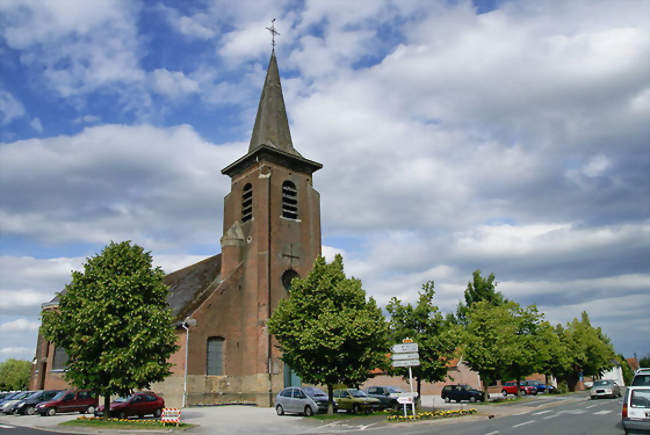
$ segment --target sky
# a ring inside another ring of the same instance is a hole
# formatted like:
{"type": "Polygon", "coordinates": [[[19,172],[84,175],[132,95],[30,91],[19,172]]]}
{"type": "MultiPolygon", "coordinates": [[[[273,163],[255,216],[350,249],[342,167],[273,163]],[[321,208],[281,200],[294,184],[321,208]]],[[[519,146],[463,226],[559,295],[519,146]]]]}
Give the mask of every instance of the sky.
{"type": "Polygon", "coordinates": [[[435,280],[437,304],[444,313],[454,311],[474,270],[495,274],[499,292],[523,305],[536,304],[551,323],[566,323],[586,309],[593,324],[602,328],[620,354],[650,354],[650,22],[650,1],[313,1],[141,1],[3,0],[0,7],[0,359],[33,359],[41,307],[70,281],[72,273],[110,241],[131,240],[152,252],[155,264],[169,272],[220,252],[224,196],[229,192],[229,179],[219,171],[246,153],[272,44],[267,27],[276,17],[276,51],[294,146],[302,155],[325,165],[312,179],[320,194],[323,252],[328,259],[342,252],[347,275],[362,279],[364,289],[383,306],[393,297],[414,303],[423,282],[435,280]]]}

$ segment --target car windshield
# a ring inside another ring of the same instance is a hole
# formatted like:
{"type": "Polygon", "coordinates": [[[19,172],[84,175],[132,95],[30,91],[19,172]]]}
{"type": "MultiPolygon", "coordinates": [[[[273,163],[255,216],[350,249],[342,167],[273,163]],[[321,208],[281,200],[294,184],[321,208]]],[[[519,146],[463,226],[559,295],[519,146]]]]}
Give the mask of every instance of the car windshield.
{"type": "Polygon", "coordinates": [[[594,381],[594,386],[604,386],[609,385],[613,382],[609,380],[600,380],[595,382],[594,381]]]}
{"type": "Polygon", "coordinates": [[[15,399],[21,400],[26,398],[30,396],[35,392],[32,391],[26,391],[28,392],[24,392],[18,396],[15,397],[15,399]]]}
{"type": "Polygon", "coordinates": [[[630,406],[634,408],[650,408],[650,390],[633,390],[630,402],[630,406]]]}
{"type": "Polygon", "coordinates": [[[62,391],[58,393],[51,399],[54,400],[59,400],[63,398],[67,392],[68,391],[62,391]]]}
{"type": "Polygon", "coordinates": [[[118,398],[113,401],[115,402],[128,402],[133,396],[132,394],[131,396],[123,397],[118,397],[118,398]]]}
{"type": "Polygon", "coordinates": [[[311,397],[322,396],[327,396],[327,394],[323,391],[317,388],[313,387],[302,387],[303,391],[308,395],[311,397]]]}
{"type": "Polygon", "coordinates": [[[387,387],[388,392],[393,393],[400,393],[404,392],[401,388],[393,387],[387,387]]]}
{"type": "Polygon", "coordinates": [[[634,377],[633,381],[632,386],[650,386],[650,375],[643,375],[639,374],[634,377]]]}
{"type": "Polygon", "coordinates": [[[36,391],[26,397],[25,399],[34,399],[39,397],[43,395],[44,392],[42,391],[36,391]]]}
{"type": "Polygon", "coordinates": [[[350,394],[351,393],[353,397],[367,397],[366,393],[362,391],[357,389],[358,390],[350,390],[350,394]]]}

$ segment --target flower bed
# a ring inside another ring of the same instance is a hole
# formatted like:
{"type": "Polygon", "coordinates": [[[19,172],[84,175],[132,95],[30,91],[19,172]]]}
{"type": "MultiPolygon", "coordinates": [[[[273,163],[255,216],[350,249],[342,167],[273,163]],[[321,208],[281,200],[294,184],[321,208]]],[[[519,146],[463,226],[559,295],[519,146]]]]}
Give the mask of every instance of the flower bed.
{"type": "MultiPolygon", "coordinates": [[[[76,419],[67,421],[63,424],[68,425],[81,425],[86,426],[90,425],[107,426],[125,426],[134,427],[136,426],[145,428],[148,427],[165,427],[176,426],[176,423],[166,422],[162,422],[158,419],[130,419],[110,418],[104,419],[103,417],[85,416],[81,416],[76,419]]],[[[182,422],[179,427],[187,427],[194,426],[182,422]]]]}
{"type": "Polygon", "coordinates": [[[473,408],[467,409],[445,410],[440,410],[417,412],[415,416],[411,415],[404,416],[403,414],[388,415],[387,420],[393,422],[404,422],[426,420],[456,417],[473,414],[477,413],[477,409],[473,408]]]}

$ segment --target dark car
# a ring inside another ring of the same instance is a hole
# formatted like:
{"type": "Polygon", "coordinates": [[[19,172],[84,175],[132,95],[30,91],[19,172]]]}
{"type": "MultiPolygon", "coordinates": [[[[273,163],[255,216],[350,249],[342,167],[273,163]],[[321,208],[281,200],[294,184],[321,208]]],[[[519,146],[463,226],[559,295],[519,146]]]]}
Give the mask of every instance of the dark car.
{"type": "MultiPolygon", "coordinates": [[[[157,418],[161,416],[162,411],[165,406],[164,400],[156,394],[152,392],[138,392],[126,397],[121,397],[110,403],[109,416],[121,418],[121,419],[136,415],[141,418],[146,415],[152,415],[157,418]]],[[[98,406],[95,412],[97,416],[104,414],[104,406],[98,406]]]]}
{"type": "Polygon", "coordinates": [[[43,402],[49,401],[58,394],[62,390],[39,390],[30,396],[14,404],[13,410],[14,414],[31,415],[35,414],[37,405],[43,402]]]}
{"type": "Polygon", "coordinates": [[[399,409],[402,406],[398,403],[397,399],[400,393],[403,393],[403,390],[397,387],[387,386],[374,386],[367,388],[366,392],[369,397],[376,398],[380,400],[382,408],[386,409],[387,408],[399,409]]]}
{"type": "Polygon", "coordinates": [[[453,400],[459,402],[462,400],[467,400],[471,402],[482,401],[484,400],[483,392],[473,388],[471,386],[463,384],[454,384],[450,385],[445,385],[441,393],[441,398],[448,402],[453,400]]]}
{"type": "Polygon", "coordinates": [[[41,403],[36,406],[36,411],[42,416],[53,416],[58,413],[78,412],[85,413],[93,413],[97,407],[98,401],[91,391],[85,390],[78,391],[70,390],[64,390],[55,395],[51,400],[41,403]]]}

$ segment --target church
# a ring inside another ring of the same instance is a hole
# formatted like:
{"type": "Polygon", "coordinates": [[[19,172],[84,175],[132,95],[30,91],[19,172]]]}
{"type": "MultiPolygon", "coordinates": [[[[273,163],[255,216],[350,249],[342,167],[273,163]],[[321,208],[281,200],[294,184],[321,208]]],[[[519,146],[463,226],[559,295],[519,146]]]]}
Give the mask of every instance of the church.
{"type": "MultiPolygon", "coordinates": [[[[168,302],[173,311],[179,348],[170,358],[173,373],[163,382],[152,384],[151,389],[164,397],[167,406],[231,403],[254,403],[260,406],[272,406],[275,395],[283,388],[300,382],[290,368],[284,365],[276,341],[268,332],[266,323],[281,299],[286,298],[292,278],[306,276],[311,270],[314,260],[321,255],[320,194],[313,188],[312,175],[323,165],[304,157],[295,149],[291,137],[274,49],[268,67],[248,150],[241,158],[222,169],[222,173],[231,179],[231,189],[224,199],[223,235],[221,239],[221,253],[167,275],[164,282],[169,286],[168,302]]],[[[29,389],[59,389],[69,387],[63,377],[67,354],[39,335],[29,389]]],[[[43,310],[57,309],[57,298],[43,305],[43,310]]]]}

